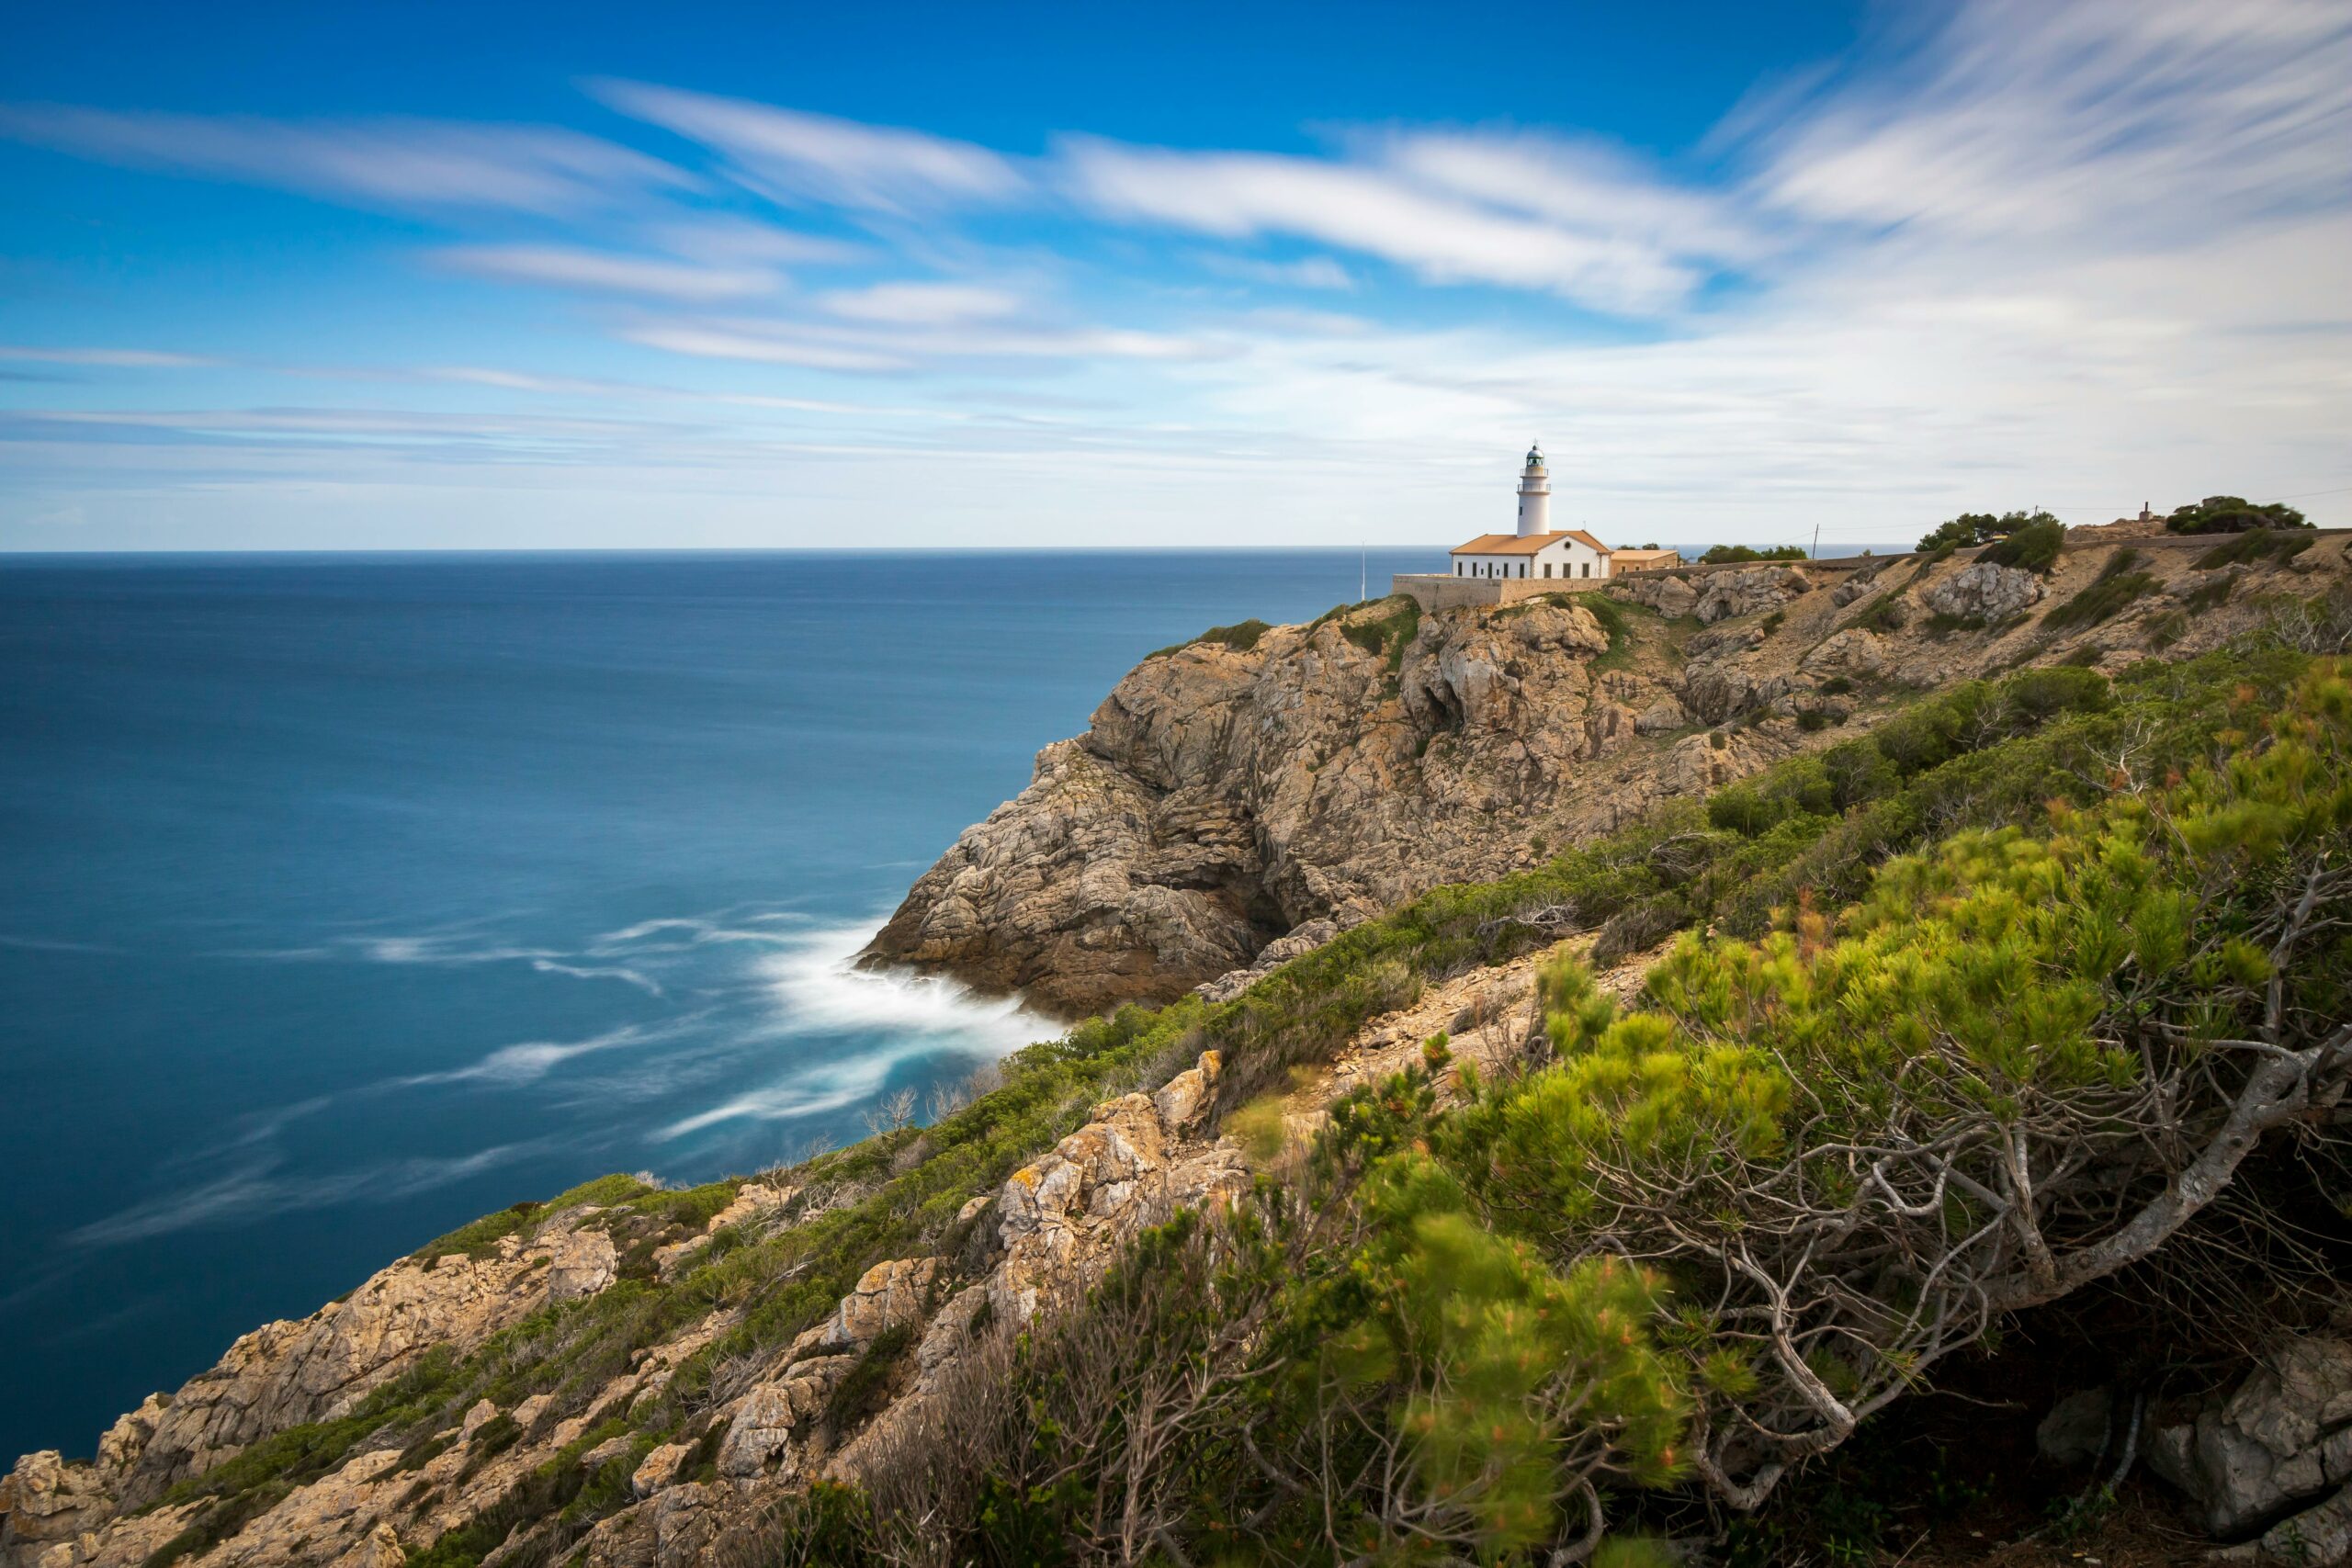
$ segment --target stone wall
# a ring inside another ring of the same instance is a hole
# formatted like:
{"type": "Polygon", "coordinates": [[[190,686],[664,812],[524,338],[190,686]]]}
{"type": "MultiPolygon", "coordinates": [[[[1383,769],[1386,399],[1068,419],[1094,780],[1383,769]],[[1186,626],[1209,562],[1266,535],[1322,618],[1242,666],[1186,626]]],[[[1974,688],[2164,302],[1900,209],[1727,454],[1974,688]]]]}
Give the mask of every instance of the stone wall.
{"type": "Polygon", "coordinates": [[[1459,577],[1449,574],[1396,574],[1392,577],[1392,594],[1408,594],[1415,598],[1424,611],[1508,604],[1552,592],[1598,588],[1606,580],[1510,579],[1459,577]]]}

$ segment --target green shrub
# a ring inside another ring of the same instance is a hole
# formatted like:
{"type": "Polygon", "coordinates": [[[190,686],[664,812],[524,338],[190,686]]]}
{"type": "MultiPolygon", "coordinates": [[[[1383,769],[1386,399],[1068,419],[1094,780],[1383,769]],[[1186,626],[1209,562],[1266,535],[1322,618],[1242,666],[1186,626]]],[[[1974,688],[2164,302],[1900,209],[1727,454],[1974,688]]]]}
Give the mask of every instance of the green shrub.
{"type": "Polygon", "coordinates": [[[2055,562],[2064,545],[2065,528],[2052,517],[2024,524],[1984,549],[1977,558],[1982,561],[2046,573],[2055,562]]]}
{"type": "Polygon", "coordinates": [[[1857,617],[1856,624],[1872,631],[1888,632],[1898,630],[1904,623],[1904,613],[1898,604],[1899,594],[1891,592],[1878,598],[1857,617]]]}
{"type": "Polygon", "coordinates": [[[1996,515],[1989,513],[1964,513],[1940,524],[1919,541],[1918,548],[1939,561],[1962,547],[1988,544],[2013,535],[2025,528],[2059,525],[2058,519],[2042,509],[2018,510],[1996,515]]]}
{"type": "Polygon", "coordinates": [[[913,1326],[899,1323],[883,1330],[870,1343],[858,1360],[835,1387],[826,1405],[825,1419],[836,1433],[847,1434],[886,1404],[897,1370],[912,1355],[916,1337],[913,1326]]]}
{"type": "Polygon", "coordinates": [[[2233,533],[2252,529],[2309,529],[2312,526],[2299,510],[2279,502],[2256,504],[2236,496],[2216,495],[2177,509],[2166,519],[2165,526],[2171,533],[2191,535],[2233,533]]]}
{"type": "Polygon", "coordinates": [[[2300,533],[2282,528],[2256,527],[2234,534],[2217,546],[2199,554],[2192,564],[2194,570],[2204,571],[2237,565],[2254,565],[2267,561],[2286,562],[2308,549],[2313,541],[2309,533],[2300,533]]]}
{"type": "Polygon", "coordinates": [[[1262,620],[1252,618],[1230,626],[1214,626],[1187,642],[1159,649],[1146,656],[1147,659],[1157,659],[1181,651],[1186,648],[1213,643],[1242,653],[1252,650],[1265,633],[1272,628],[1262,620]]]}
{"type": "Polygon", "coordinates": [[[1386,670],[1392,674],[1399,670],[1406,651],[1417,634],[1421,612],[1419,603],[1409,595],[1392,596],[1384,614],[1373,619],[1353,621],[1342,626],[1341,634],[1348,641],[1376,658],[1385,658],[1386,670]]]}
{"type": "Polygon", "coordinates": [[[475,1221],[427,1244],[410,1256],[424,1262],[458,1252],[476,1258],[489,1257],[503,1238],[534,1230],[542,1217],[583,1205],[605,1207],[625,1202],[654,1190],[634,1176],[615,1173],[583,1183],[544,1203],[526,1201],[475,1221]]]}
{"type": "Polygon", "coordinates": [[[2068,601],[2051,609],[2043,617],[2043,625],[2054,630],[2098,625],[2116,615],[2138,599],[2161,588],[2160,581],[2147,572],[2132,570],[2144,557],[2138,551],[2128,547],[2118,550],[2108,561],[2096,580],[2068,601]]]}
{"type": "MultiPolygon", "coordinates": [[[[2181,610],[2191,615],[2201,615],[2217,608],[2231,597],[2236,582],[2235,576],[2225,575],[2213,578],[2192,590],[2181,599],[2181,610]]],[[[2260,535],[2245,535],[2238,537],[2260,537],[2260,535]]]]}
{"type": "Polygon", "coordinates": [[[1808,558],[1805,548],[1795,546],[1771,547],[1760,549],[1742,545],[1719,545],[1711,547],[1700,557],[1699,564],[1707,565],[1802,560],[1808,558]]]}

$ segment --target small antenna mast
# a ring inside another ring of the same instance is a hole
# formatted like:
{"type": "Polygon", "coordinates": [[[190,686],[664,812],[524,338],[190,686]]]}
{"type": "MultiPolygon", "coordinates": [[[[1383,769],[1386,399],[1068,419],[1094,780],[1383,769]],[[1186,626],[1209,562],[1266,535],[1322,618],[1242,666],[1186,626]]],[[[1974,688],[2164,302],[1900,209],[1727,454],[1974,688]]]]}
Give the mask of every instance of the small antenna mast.
{"type": "Polygon", "coordinates": [[[1368,545],[1360,545],[1360,581],[1359,603],[1368,598],[1368,545]]]}

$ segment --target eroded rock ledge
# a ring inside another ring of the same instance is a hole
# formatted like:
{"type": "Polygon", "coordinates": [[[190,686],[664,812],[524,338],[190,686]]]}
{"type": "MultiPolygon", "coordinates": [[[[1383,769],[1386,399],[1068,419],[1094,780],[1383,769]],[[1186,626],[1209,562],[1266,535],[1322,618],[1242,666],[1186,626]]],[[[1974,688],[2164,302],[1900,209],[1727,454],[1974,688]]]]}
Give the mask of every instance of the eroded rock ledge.
{"type": "Polygon", "coordinates": [[[868,951],[872,960],[948,971],[989,990],[1021,990],[1035,1005],[1075,1016],[1135,999],[1160,1000],[1251,964],[1269,944],[1314,921],[1338,931],[1438,883],[1490,876],[1536,859],[1544,847],[1604,829],[1660,795],[1703,790],[1767,764],[1789,746],[1761,732],[1715,739],[1687,734],[1667,662],[1635,655],[1659,639],[1657,617],[1633,610],[1613,660],[1611,633],[1583,605],[1540,602],[1412,616],[1387,600],[1307,626],[1272,628],[1246,651],[1206,641],[1145,660],[1098,707],[1085,734],[1045,749],[1029,788],[967,832],[918,883],[868,951]]]}

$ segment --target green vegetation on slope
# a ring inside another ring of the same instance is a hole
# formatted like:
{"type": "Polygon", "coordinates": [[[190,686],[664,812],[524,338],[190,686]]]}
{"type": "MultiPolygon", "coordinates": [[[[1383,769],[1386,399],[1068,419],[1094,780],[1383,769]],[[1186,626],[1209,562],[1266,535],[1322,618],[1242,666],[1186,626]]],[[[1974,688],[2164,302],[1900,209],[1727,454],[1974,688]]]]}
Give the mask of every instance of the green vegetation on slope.
{"type": "Polygon", "coordinates": [[[2046,517],[2022,525],[1984,548],[1977,558],[1980,562],[2019,568],[2037,572],[2048,572],[2064,546],[2065,529],[2056,519],[2046,517]]]}
{"type": "MultiPolygon", "coordinates": [[[[822,1211],[771,1235],[722,1235],[698,1264],[670,1283],[636,1266],[599,1296],[550,1308],[424,1382],[371,1398],[353,1416],[281,1435],[283,1464],[262,1452],[194,1483],[225,1519],[361,1447],[406,1447],[431,1438],[481,1396],[506,1407],[545,1391],[569,1414],[629,1367],[630,1358],[724,1306],[742,1312],[735,1329],[681,1367],[661,1395],[631,1410],[634,1453],[664,1440],[707,1445],[710,1410],[739,1389],[731,1380],[827,1314],[868,1266],[884,1258],[961,1251],[957,1211],[1078,1125],[1102,1099],[1158,1082],[1207,1047],[1225,1053],[1219,1103],[1228,1111],[1284,1082],[1293,1066],[1326,1057],[1368,1019],[1410,1000],[1422,984],[1529,952],[1577,931],[1596,932],[1603,963],[1693,927],[1754,937],[1771,930],[1775,908],[1842,908],[1866,892],[1880,863],[1959,829],[2046,822],[2050,803],[2097,804],[2124,757],[2142,777],[2192,768],[2246,711],[2276,704],[2292,685],[2301,660],[2278,649],[2139,667],[2113,685],[2083,670],[2027,671],[1998,682],[1972,682],[1923,701],[1869,736],[1785,763],[1703,803],[1687,801],[1538,869],[1491,884],[1441,888],[1291,963],[1232,1002],[1125,1010],[1009,1058],[1002,1085],[949,1117],[804,1163],[790,1179],[823,1199],[822,1211]]],[[[665,1225],[707,1218],[734,1194],[735,1182],[670,1194],[609,1177],[558,1201],[599,1201],[638,1260],[665,1225]]],[[[1450,1268],[1492,1268],[1494,1299],[1478,1312],[1507,1312],[1555,1288],[1507,1257],[1468,1237],[1450,1268]]],[[[628,1498],[616,1460],[560,1498],[537,1498],[569,1521],[555,1549],[628,1498]]],[[[1439,1332],[1471,1334],[1476,1344],[1443,1353],[1507,1363],[1516,1352],[1471,1325],[1413,1325],[1396,1320],[1386,1353],[1364,1341],[1365,1367],[1439,1332]]],[[[494,1214],[424,1250],[427,1255],[486,1247],[526,1230],[552,1209],[494,1214]]],[[[1614,1280],[1563,1276],[1569,1298],[1602,1303],[1661,1288],[1631,1276],[1614,1280]]],[[[1656,1431],[1679,1417],[1642,1393],[1646,1373],[1623,1393],[1615,1419],[1656,1431]]],[[[1297,1219],[1269,1223],[1268,1248],[1326,1247],[1329,1235],[1297,1219]]],[[[1351,1112],[1368,1138],[1393,1107],[1351,1112]]],[[[1427,1230],[1408,1192],[1403,1233],[1427,1230]]],[[[1645,1474],[1676,1470],[1661,1450],[1645,1474]]]]}
{"type": "Polygon", "coordinates": [[[2093,582],[2066,602],[2052,608],[2043,616],[2043,625],[2050,629],[2060,630],[2101,624],[2120,613],[2140,598],[2158,591],[2161,581],[2147,571],[2137,570],[2145,558],[2142,552],[2128,547],[2115,550],[2093,582]]]}
{"type": "MultiPolygon", "coordinates": [[[[903,1439],[870,1496],[832,1492],[778,1520],[779,1561],[910,1562],[912,1529],[952,1561],[1207,1561],[1247,1546],[1251,1561],[1288,1563],[1585,1561],[1610,1531],[1669,1515],[1679,1498],[1757,1507],[1802,1459],[1828,1451],[2011,1312],[2062,1300],[2165,1250],[2172,1290],[2150,1292],[2166,1329],[2251,1326],[2241,1234],[2200,1235],[2201,1195],[2226,1188],[2263,1128],[2288,1126],[2352,1073],[2352,682],[2330,660],[2268,694],[2234,682],[2188,757],[2158,767],[2121,766],[2031,821],[1950,831],[1880,867],[1860,897],[1834,913],[1804,906],[1761,941],[1686,935],[1623,1013],[1568,959],[1546,971],[1543,1045],[1517,1070],[1482,1080],[1433,1038],[1421,1067],[1347,1097],[1310,1159],[1272,1179],[1217,1233],[1186,1216],[1148,1238],[1086,1303],[965,1371],[927,1428],[903,1439]]],[[[2324,1281],[2330,1262],[2303,1240],[2267,1259],[2268,1284],[2324,1281]]],[[[1628,1535],[1614,1561],[1645,1555],[1628,1535]]]]}
{"type": "Polygon", "coordinates": [[[1252,618],[1230,626],[1214,626],[1186,642],[1158,649],[1147,655],[1146,659],[1156,659],[1203,644],[1215,644],[1238,651],[1250,651],[1272,626],[1261,619],[1252,618]]]}

